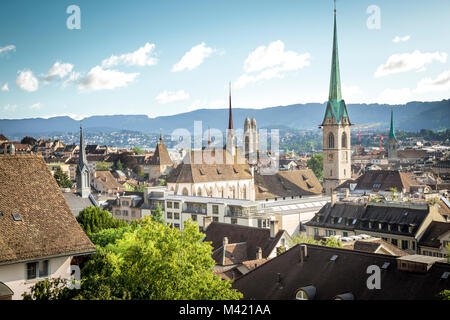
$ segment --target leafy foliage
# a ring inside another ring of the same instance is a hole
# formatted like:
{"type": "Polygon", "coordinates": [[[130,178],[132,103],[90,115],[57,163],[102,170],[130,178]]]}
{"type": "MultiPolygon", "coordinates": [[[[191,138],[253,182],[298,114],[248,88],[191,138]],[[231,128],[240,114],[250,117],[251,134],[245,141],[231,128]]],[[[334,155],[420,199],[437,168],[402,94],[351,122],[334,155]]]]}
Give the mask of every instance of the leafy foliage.
{"type": "Polygon", "coordinates": [[[105,161],[99,161],[98,163],[97,161],[96,167],[96,171],[109,171],[112,166],[111,164],[105,161]]]}
{"type": "Polygon", "coordinates": [[[69,178],[65,172],[63,172],[60,166],[57,166],[54,175],[55,180],[61,188],[71,188],[73,185],[72,181],[69,178]]]}
{"type": "Polygon", "coordinates": [[[67,281],[61,278],[55,278],[51,279],[45,279],[36,283],[31,289],[30,293],[24,292],[22,296],[24,300],[62,300],[69,299],[73,294],[67,286],[67,281]]]}
{"type": "Polygon", "coordinates": [[[323,154],[314,154],[307,162],[307,167],[311,169],[319,180],[323,178],[323,154]]]}
{"type": "Polygon", "coordinates": [[[321,245],[325,246],[332,247],[342,248],[342,245],[340,241],[330,237],[323,240],[318,241],[312,238],[300,235],[290,240],[289,244],[291,247],[297,244],[303,243],[308,244],[312,244],[321,245]]]}
{"type": "Polygon", "coordinates": [[[152,215],[151,217],[152,221],[159,223],[165,224],[165,221],[163,215],[162,209],[159,203],[157,207],[152,213],[152,215]]]}
{"type": "Polygon", "coordinates": [[[128,226],[127,222],[113,217],[109,211],[100,209],[100,208],[94,206],[90,206],[82,210],[78,215],[77,220],[80,225],[83,229],[89,235],[93,233],[96,233],[104,229],[113,228],[123,227],[128,226]]]}
{"type": "Polygon", "coordinates": [[[437,299],[442,300],[450,300],[450,290],[444,290],[438,293],[440,294],[437,295],[437,299]]]}

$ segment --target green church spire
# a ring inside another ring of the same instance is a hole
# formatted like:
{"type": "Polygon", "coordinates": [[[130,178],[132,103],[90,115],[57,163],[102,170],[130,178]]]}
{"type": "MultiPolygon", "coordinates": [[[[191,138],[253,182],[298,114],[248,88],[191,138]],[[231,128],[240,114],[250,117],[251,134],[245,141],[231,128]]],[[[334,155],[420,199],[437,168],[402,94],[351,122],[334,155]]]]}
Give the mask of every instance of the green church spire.
{"type": "Polygon", "coordinates": [[[336,9],[334,9],[334,26],[333,45],[332,60],[331,71],[330,82],[329,97],[329,101],[333,101],[340,102],[342,99],[341,90],[340,73],[339,68],[338,45],[337,35],[336,16],[336,9]]]}
{"type": "Polygon", "coordinates": [[[391,110],[391,121],[390,125],[389,140],[393,140],[397,141],[396,135],[395,133],[394,122],[393,107],[391,110]]]}

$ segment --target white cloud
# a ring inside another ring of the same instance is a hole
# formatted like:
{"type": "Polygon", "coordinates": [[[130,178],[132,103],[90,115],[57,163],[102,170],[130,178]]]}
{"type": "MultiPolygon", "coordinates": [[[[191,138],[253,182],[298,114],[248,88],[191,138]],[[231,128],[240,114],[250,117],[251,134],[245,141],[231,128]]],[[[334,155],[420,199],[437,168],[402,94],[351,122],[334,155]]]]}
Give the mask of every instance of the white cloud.
{"type": "Polygon", "coordinates": [[[239,77],[235,84],[236,88],[241,88],[249,83],[256,82],[263,80],[268,80],[274,78],[283,78],[286,72],[291,71],[298,70],[310,65],[310,54],[308,53],[300,54],[293,51],[285,51],[285,46],[283,42],[279,40],[272,42],[267,46],[260,46],[250,53],[244,63],[244,74],[239,77]]]}
{"type": "Polygon", "coordinates": [[[2,108],[6,111],[15,111],[15,110],[17,106],[18,105],[11,105],[9,104],[5,106],[2,108]]]}
{"type": "Polygon", "coordinates": [[[119,65],[145,66],[151,66],[157,64],[158,60],[154,56],[154,51],[155,45],[147,42],[144,46],[140,48],[133,52],[120,55],[119,56],[113,55],[109,58],[102,61],[102,68],[108,68],[119,65]]]}
{"type": "Polygon", "coordinates": [[[409,40],[410,39],[410,35],[409,35],[402,37],[396,36],[392,41],[396,43],[401,42],[405,42],[409,40]]]}
{"type": "Polygon", "coordinates": [[[42,105],[41,103],[37,103],[33,104],[28,108],[33,109],[39,109],[43,106],[42,105]]]}
{"type": "Polygon", "coordinates": [[[133,82],[140,73],[127,73],[121,72],[114,70],[104,70],[99,66],[95,66],[97,67],[92,68],[84,79],[82,79],[79,85],[79,89],[90,90],[109,90],[121,87],[127,87],[128,83],[133,82]]]}
{"type": "Polygon", "coordinates": [[[208,57],[216,50],[206,46],[204,42],[202,43],[192,48],[187,52],[185,54],[178,63],[175,64],[172,68],[172,72],[176,72],[186,70],[191,70],[197,67],[208,57]]]}
{"type": "Polygon", "coordinates": [[[388,104],[403,104],[408,102],[411,100],[411,96],[412,92],[409,88],[393,89],[387,89],[383,90],[378,97],[377,102],[383,104],[383,103],[388,104]]]}
{"type": "Polygon", "coordinates": [[[0,54],[7,53],[5,52],[11,51],[15,51],[16,47],[13,45],[8,45],[4,47],[0,47],[0,54]]]}
{"type": "Polygon", "coordinates": [[[39,86],[39,82],[37,78],[36,78],[31,70],[24,70],[20,71],[18,76],[16,80],[16,85],[21,89],[25,91],[32,92],[37,90],[39,86]]]}
{"type": "Polygon", "coordinates": [[[67,78],[62,84],[62,86],[63,88],[73,83],[76,83],[81,76],[81,73],[77,72],[71,72],[69,76],[67,78]]]}
{"type": "Polygon", "coordinates": [[[4,92],[9,91],[9,88],[8,83],[6,83],[2,85],[4,86],[1,87],[1,91],[6,91],[4,92]]]}
{"type": "Polygon", "coordinates": [[[413,70],[420,71],[424,71],[427,64],[429,64],[435,60],[440,62],[445,63],[447,59],[447,54],[444,52],[422,53],[418,50],[413,51],[415,52],[410,53],[398,54],[394,54],[389,57],[386,63],[379,66],[376,71],[374,75],[377,78],[385,76],[391,74],[409,71],[413,70]]]}
{"type": "Polygon", "coordinates": [[[423,79],[418,82],[416,90],[417,92],[421,93],[437,91],[450,91],[450,70],[448,70],[443,72],[436,77],[436,79],[426,78],[423,79]]]}
{"type": "Polygon", "coordinates": [[[45,80],[50,81],[57,77],[61,79],[63,78],[70,73],[73,69],[73,64],[67,63],[62,63],[58,61],[49,69],[47,76],[46,74],[45,79],[45,80]]]}
{"type": "Polygon", "coordinates": [[[162,92],[156,97],[157,101],[162,104],[178,101],[181,101],[189,99],[189,94],[187,93],[183,90],[179,90],[175,92],[171,92],[166,90],[162,92]]]}

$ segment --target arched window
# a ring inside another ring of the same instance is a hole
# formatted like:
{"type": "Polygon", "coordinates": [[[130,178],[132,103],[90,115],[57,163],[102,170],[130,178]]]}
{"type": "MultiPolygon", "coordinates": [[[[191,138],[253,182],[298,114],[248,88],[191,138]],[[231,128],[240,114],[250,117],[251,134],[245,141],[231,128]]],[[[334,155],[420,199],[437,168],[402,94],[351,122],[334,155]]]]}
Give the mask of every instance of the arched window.
{"type": "Polygon", "coordinates": [[[182,195],[189,195],[188,189],[185,187],[184,189],[183,187],[182,195]]]}
{"type": "Polygon", "coordinates": [[[200,187],[199,187],[197,192],[197,196],[202,196],[202,191],[200,187]]]}
{"type": "Polygon", "coordinates": [[[334,148],[334,137],[333,133],[329,133],[328,138],[328,147],[330,148],[334,148]]]}
{"type": "Polygon", "coordinates": [[[342,137],[342,148],[347,148],[347,136],[345,132],[343,132],[342,137]]]}
{"type": "Polygon", "coordinates": [[[247,189],[245,184],[243,187],[243,199],[247,199],[247,189]]]}

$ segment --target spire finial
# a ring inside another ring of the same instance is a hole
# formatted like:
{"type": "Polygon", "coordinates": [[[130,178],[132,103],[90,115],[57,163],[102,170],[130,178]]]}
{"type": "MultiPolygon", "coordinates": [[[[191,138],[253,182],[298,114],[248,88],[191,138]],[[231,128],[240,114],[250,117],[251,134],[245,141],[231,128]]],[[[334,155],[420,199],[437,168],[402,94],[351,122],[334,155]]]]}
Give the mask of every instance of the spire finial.
{"type": "Polygon", "coordinates": [[[208,124],[208,145],[211,145],[211,136],[210,131],[210,127],[208,124]]]}
{"type": "Polygon", "coordinates": [[[160,128],[160,134],[159,141],[162,142],[162,128],[160,128]]]}
{"type": "Polygon", "coordinates": [[[231,82],[229,82],[229,122],[228,129],[233,130],[232,112],[231,93],[231,82]]]}
{"type": "Polygon", "coordinates": [[[334,12],[336,15],[336,0],[334,0],[334,12]]]}

